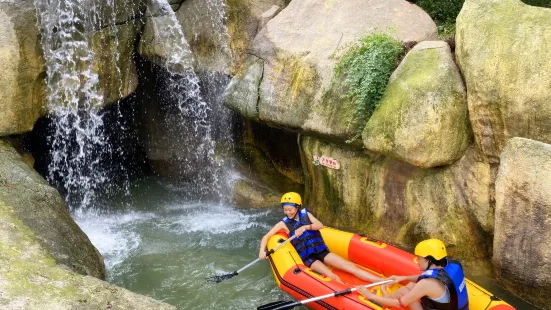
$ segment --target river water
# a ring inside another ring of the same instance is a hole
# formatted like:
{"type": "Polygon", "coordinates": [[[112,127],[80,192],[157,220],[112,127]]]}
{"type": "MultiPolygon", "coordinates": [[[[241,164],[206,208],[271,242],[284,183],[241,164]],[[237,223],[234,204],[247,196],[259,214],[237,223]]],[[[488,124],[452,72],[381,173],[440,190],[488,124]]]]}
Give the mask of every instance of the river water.
{"type": "MultiPolygon", "coordinates": [[[[235,277],[218,284],[206,283],[205,278],[212,275],[233,272],[257,258],[259,241],[263,234],[283,217],[280,210],[239,209],[225,204],[187,201],[184,197],[185,189],[153,178],[148,178],[137,183],[132,187],[130,196],[122,196],[108,201],[94,211],[89,210],[74,214],[75,219],[104,257],[108,273],[108,281],[129,290],[161,300],[182,309],[254,309],[261,304],[290,298],[277,288],[268,263],[263,260],[235,277]]],[[[491,279],[479,278],[473,279],[520,310],[537,310],[495,285],[491,279]]]]}

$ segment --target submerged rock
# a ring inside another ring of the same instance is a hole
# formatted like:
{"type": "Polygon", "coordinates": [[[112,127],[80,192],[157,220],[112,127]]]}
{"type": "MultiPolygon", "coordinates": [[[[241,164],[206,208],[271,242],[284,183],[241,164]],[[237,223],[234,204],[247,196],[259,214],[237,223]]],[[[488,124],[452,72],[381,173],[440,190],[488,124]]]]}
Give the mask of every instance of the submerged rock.
{"type": "MultiPolygon", "coordinates": [[[[56,265],[56,260],[49,254],[50,250],[42,246],[34,232],[18,218],[18,211],[0,199],[0,262],[0,292],[0,308],[7,310],[16,310],[20,309],[39,310],[108,309],[110,304],[115,309],[148,309],[171,310],[176,308],[169,305],[115,286],[90,276],[83,276],[56,265]]],[[[59,222],[51,226],[52,229],[63,222],[59,222]]],[[[77,247],[76,243],[71,247],[77,247]]]]}
{"type": "Polygon", "coordinates": [[[457,45],[456,50],[458,63],[465,79],[468,92],[469,114],[476,142],[491,163],[498,163],[501,151],[510,137],[522,137],[551,143],[551,68],[551,10],[527,5],[518,0],[467,0],[457,19],[457,45]]]}
{"type": "Polygon", "coordinates": [[[466,91],[461,77],[448,44],[442,41],[425,41],[415,46],[407,55],[391,77],[384,96],[380,104],[367,123],[362,135],[364,146],[369,150],[396,158],[416,166],[427,168],[449,164],[462,157],[464,152],[471,142],[471,130],[468,118],[468,110],[466,100],[466,91]]]}
{"type": "Polygon", "coordinates": [[[13,216],[23,223],[33,234],[47,253],[60,264],[64,265],[73,271],[85,275],[90,275],[104,280],[106,272],[103,258],[84,233],[71,217],[60,194],[43,179],[38,173],[28,166],[14,148],[0,140],[0,202],[13,209],[13,216]]]}
{"type": "Polygon", "coordinates": [[[496,183],[496,211],[493,261],[498,278],[510,291],[532,303],[546,309],[550,309],[551,274],[548,267],[551,263],[551,145],[536,141],[520,138],[512,138],[508,142],[501,155],[498,177],[496,183]]]}

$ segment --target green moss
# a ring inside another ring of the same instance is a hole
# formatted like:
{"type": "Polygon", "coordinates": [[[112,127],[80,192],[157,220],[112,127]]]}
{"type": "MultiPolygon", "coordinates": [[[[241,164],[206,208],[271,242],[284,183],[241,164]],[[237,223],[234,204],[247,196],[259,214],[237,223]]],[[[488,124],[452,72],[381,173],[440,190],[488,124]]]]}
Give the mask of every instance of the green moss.
{"type": "Polygon", "coordinates": [[[274,77],[283,81],[285,86],[279,91],[279,100],[291,99],[294,103],[297,99],[305,103],[313,101],[319,82],[319,78],[317,71],[313,65],[306,62],[297,56],[291,55],[278,55],[277,59],[277,63],[274,67],[274,77]]]}
{"type": "MultiPolygon", "coordinates": [[[[353,114],[353,122],[361,121],[364,125],[378,105],[384,93],[389,78],[392,72],[397,66],[399,57],[403,52],[403,48],[400,42],[385,34],[372,34],[363,38],[351,46],[348,50],[340,59],[335,68],[335,74],[334,81],[344,77],[343,86],[348,88],[345,94],[345,98],[351,99],[355,106],[353,114]]],[[[359,126],[360,130],[364,126],[359,126]]]]}

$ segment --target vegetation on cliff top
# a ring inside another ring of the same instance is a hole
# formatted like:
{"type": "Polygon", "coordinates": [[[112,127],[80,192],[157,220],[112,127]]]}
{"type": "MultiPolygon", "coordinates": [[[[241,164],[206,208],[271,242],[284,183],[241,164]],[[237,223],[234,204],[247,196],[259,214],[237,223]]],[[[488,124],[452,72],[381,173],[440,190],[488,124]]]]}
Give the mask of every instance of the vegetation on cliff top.
{"type": "Polygon", "coordinates": [[[399,56],[403,53],[404,49],[400,42],[397,41],[387,34],[371,34],[352,44],[340,59],[335,68],[335,79],[344,77],[343,85],[349,89],[344,96],[352,101],[355,105],[355,109],[353,112],[354,119],[364,119],[367,121],[379,103],[385,91],[389,77],[398,64],[399,56]]]}

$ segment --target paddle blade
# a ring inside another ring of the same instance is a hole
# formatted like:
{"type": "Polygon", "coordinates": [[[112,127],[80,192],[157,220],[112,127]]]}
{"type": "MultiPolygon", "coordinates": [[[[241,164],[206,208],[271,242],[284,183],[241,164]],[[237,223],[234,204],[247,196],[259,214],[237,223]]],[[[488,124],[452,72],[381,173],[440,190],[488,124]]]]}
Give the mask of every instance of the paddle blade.
{"type": "Polygon", "coordinates": [[[297,306],[301,305],[301,303],[300,302],[288,301],[276,301],[278,302],[274,302],[257,307],[257,310],[280,310],[291,309],[297,306]]]}
{"type": "Polygon", "coordinates": [[[214,276],[206,278],[206,281],[210,283],[219,283],[225,280],[232,278],[238,274],[237,272],[233,272],[233,273],[221,275],[214,276]]]}

